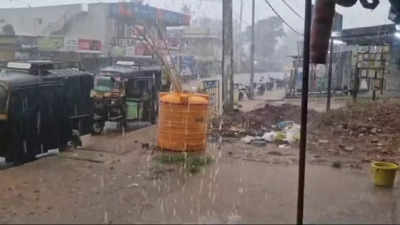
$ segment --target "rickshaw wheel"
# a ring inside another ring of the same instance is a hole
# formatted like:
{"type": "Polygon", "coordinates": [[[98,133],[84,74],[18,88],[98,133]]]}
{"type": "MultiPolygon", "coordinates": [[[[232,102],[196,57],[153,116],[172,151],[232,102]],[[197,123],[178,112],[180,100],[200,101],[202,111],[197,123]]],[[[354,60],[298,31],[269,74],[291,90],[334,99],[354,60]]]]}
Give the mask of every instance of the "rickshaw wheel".
{"type": "Polygon", "coordinates": [[[127,121],[128,120],[124,119],[120,121],[120,127],[126,129],[127,129],[128,125],[127,121]]]}
{"type": "Polygon", "coordinates": [[[103,132],[104,126],[105,125],[101,122],[94,122],[92,126],[92,135],[99,135],[103,132]]]}

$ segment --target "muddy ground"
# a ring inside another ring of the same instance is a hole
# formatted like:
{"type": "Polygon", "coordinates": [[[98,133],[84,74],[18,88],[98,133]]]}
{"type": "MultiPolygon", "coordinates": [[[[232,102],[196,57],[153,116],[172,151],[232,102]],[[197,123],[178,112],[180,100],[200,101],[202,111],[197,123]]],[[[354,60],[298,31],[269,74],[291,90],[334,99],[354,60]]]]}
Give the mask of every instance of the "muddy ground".
{"type": "MultiPolygon", "coordinates": [[[[366,100],[356,103],[349,100],[340,108],[334,109],[327,113],[323,112],[319,112],[313,108],[308,110],[308,148],[310,152],[333,158],[337,157],[350,158],[359,162],[352,166],[359,167],[361,163],[368,163],[375,160],[382,161],[393,161],[397,162],[400,158],[400,118],[397,116],[400,109],[400,102],[396,99],[389,99],[375,102],[366,100]]],[[[301,107],[295,104],[290,104],[284,101],[278,104],[275,102],[266,104],[262,107],[249,112],[243,112],[237,111],[214,120],[212,124],[213,133],[226,137],[241,138],[248,135],[255,136],[262,136],[265,132],[278,131],[278,123],[284,121],[292,121],[300,125],[300,119],[299,115],[301,107]]],[[[295,147],[299,143],[290,143],[291,147],[295,147]]]]}
{"type": "MultiPolygon", "coordinates": [[[[210,137],[207,151],[199,155],[212,157],[213,162],[193,174],[180,164],[163,164],[154,159],[162,154],[154,148],[156,143],[156,127],[152,126],[143,129],[126,131],[112,130],[100,136],[87,136],[83,138],[83,148],[49,156],[24,165],[0,170],[0,223],[183,223],[294,223],[296,215],[297,168],[298,156],[297,143],[279,149],[279,144],[269,143],[264,146],[256,146],[242,143],[238,137],[215,135],[210,137]]],[[[356,155],[358,148],[338,154],[327,150],[329,145],[336,149],[335,142],[328,141],[310,148],[307,157],[307,165],[305,207],[305,222],[314,223],[399,223],[400,213],[397,206],[399,197],[398,185],[393,189],[380,189],[373,186],[369,173],[369,164],[356,155]],[[333,163],[339,161],[343,164],[340,168],[332,167],[333,163]]],[[[296,120],[296,108],[287,112],[290,118],[269,116],[263,125],[264,127],[282,119],[296,120]]],[[[331,139],[333,130],[328,129],[317,136],[313,133],[310,139],[310,146],[317,140],[331,139]]],[[[326,119],[316,112],[310,120],[317,119],[325,123],[326,119]]],[[[378,136],[392,132],[389,128],[382,128],[378,136]]],[[[274,107],[293,107],[273,101],[274,107]]],[[[347,121],[340,119],[340,124],[332,127],[337,127],[347,121]]],[[[279,109],[276,114],[283,115],[279,109]]],[[[381,121],[383,127],[387,122],[381,121]]],[[[339,137],[338,141],[345,143],[339,137]]]]}

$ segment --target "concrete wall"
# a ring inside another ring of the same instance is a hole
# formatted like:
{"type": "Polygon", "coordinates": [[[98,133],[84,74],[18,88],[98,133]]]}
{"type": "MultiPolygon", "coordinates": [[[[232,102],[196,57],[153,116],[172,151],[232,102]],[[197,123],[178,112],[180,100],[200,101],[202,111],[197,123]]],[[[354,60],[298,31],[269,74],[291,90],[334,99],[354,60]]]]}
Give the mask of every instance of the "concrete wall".
{"type": "Polygon", "coordinates": [[[105,54],[108,52],[110,42],[108,38],[111,31],[111,26],[107,23],[108,11],[108,5],[99,3],[100,4],[90,4],[88,8],[88,12],[79,16],[75,17],[72,22],[70,27],[65,32],[65,39],[83,39],[100,40],[102,43],[102,49],[105,54]]]}

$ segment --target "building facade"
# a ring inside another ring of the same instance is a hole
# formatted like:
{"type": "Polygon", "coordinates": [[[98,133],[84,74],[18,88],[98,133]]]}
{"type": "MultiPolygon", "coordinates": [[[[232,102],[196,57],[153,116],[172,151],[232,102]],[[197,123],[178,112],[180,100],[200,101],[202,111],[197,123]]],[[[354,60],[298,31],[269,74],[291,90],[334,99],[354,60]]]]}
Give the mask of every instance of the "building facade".
{"type": "Polygon", "coordinates": [[[168,43],[170,44],[174,58],[179,66],[182,76],[201,77],[207,77],[219,74],[221,73],[220,69],[222,56],[222,39],[208,30],[208,29],[196,27],[187,27],[180,29],[172,29],[168,30],[168,43]]]}
{"type": "MultiPolygon", "coordinates": [[[[58,55],[109,56],[119,56],[152,55],[141,36],[145,34],[153,34],[156,39],[165,34],[167,27],[189,25],[190,17],[182,14],[149,6],[134,2],[116,3],[75,4],[41,7],[0,9],[0,49],[4,50],[3,58],[12,57],[10,52],[29,46],[32,50],[32,56],[43,55],[58,55]]],[[[14,57],[21,57],[20,51],[14,57]]],[[[26,52],[22,57],[28,57],[26,52]]]]}

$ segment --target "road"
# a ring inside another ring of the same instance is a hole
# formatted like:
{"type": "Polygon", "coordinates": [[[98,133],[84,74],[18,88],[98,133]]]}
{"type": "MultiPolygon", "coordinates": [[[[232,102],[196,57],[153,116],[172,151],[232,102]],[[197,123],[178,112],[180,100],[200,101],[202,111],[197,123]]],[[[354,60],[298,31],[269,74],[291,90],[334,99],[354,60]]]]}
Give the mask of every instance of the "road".
{"type": "MultiPolygon", "coordinates": [[[[297,173],[297,150],[293,148],[282,150],[271,144],[261,148],[243,144],[237,141],[227,139],[221,144],[210,142],[207,153],[214,157],[215,162],[202,170],[199,174],[189,174],[178,166],[167,167],[151,160],[156,153],[151,147],[155,142],[156,127],[150,127],[137,131],[126,132],[124,136],[116,132],[96,137],[84,137],[84,148],[51,156],[17,167],[0,170],[1,181],[0,186],[0,223],[7,223],[244,223],[295,223],[296,207],[297,173]]],[[[361,169],[335,169],[330,166],[329,159],[321,159],[315,155],[309,154],[306,183],[305,221],[312,223],[399,223],[397,204],[398,188],[390,189],[378,189],[372,185],[368,172],[368,165],[364,165],[361,169]]]]}
{"type": "MultiPolygon", "coordinates": [[[[87,136],[83,138],[83,148],[49,156],[24,165],[0,170],[0,223],[107,223],[291,223],[295,223],[297,192],[297,169],[298,157],[296,145],[283,149],[274,144],[258,147],[245,144],[235,139],[224,138],[220,141],[209,140],[207,151],[203,153],[211,156],[215,161],[196,174],[189,173],[182,166],[161,164],[153,158],[160,153],[154,149],[156,142],[157,126],[152,126],[139,130],[122,131],[110,128],[103,136],[87,136]]],[[[371,181],[368,164],[363,164],[357,168],[346,166],[340,169],[330,167],[333,161],[341,160],[344,166],[352,163],[352,158],[325,158],[317,153],[308,152],[307,162],[305,206],[305,223],[333,223],[337,224],[360,223],[382,223],[395,224],[400,222],[400,213],[397,206],[399,193],[398,181],[393,189],[382,189],[374,187],[371,181]]],[[[244,103],[256,107],[266,101],[275,102],[282,101],[270,96],[269,100],[258,100],[244,103]]]]}

